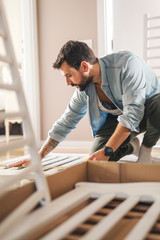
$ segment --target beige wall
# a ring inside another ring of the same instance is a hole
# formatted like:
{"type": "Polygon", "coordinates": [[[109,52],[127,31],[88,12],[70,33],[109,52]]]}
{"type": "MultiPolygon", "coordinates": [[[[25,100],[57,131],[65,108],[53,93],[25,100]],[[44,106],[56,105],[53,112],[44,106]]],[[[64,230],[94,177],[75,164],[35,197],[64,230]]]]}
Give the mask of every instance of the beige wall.
{"type": "MultiPolygon", "coordinates": [[[[61,115],[64,111],[68,102],[75,90],[71,87],[66,86],[65,80],[59,71],[52,68],[52,64],[55,60],[58,53],[63,44],[70,39],[75,40],[79,40],[92,39],[93,43],[93,50],[97,55],[97,11],[96,0],[47,0],[38,0],[37,3],[38,25],[39,52],[40,74],[40,95],[41,117],[41,139],[44,140],[47,136],[48,132],[52,125],[61,115]]],[[[69,140],[84,140],[88,141],[92,139],[90,127],[89,128],[88,115],[78,124],[78,127],[69,134],[67,138],[69,140]]]]}

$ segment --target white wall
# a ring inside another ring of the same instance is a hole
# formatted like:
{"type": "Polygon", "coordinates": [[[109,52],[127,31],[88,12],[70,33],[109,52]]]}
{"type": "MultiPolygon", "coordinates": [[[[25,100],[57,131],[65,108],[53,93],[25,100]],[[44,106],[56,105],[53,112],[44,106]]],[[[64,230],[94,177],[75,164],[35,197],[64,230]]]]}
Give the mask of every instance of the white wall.
{"type": "Polygon", "coordinates": [[[143,57],[143,32],[144,34],[143,26],[143,22],[144,14],[148,13],[151,15],[160,15],[160,1],[158,0],[117,0],[113,0],[113,7],[114,35],[113,39],[114,39],[113,47],[113,51],[115,52],[121,50],[128,50],[136,53],[142,57],[143,57]]]}

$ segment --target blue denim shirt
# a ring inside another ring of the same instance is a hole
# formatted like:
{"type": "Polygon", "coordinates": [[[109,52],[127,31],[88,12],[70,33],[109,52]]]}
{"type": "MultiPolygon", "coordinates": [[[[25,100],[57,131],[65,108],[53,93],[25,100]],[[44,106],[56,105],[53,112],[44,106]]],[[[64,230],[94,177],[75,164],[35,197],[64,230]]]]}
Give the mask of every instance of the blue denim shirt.
{"type": "MultiPolygon", "coordinates": [[[[144,113],[144,108],[145,100],[150,97],[160,92],[160,86],[158,78],[143,60],[137,56],[127,51],[123,51],[118,53],[112,54],[99,59],[99,62],[101,70],[102,83],[101,87],[104,92],[117,108],[121,110],[122,114],[118,117],[118,121],[124,126],[132,131],[138,132],[139,130],[138,126],[143,117],[144,113]]],[[[99,110],[96,91],[94,83],[90,83],[83,92],[76,89],[69,103],[65,112],[59,120],[54,123],[52,128],[49,132],[49,136],[59,142],[63,141],[69,132],[76,127],[77,123],[83,118],[86,113],[88,108],[90,124],[92,129],[93,135],[95,135],[105,122],[107,117],[107,113],[99,110]]]]}

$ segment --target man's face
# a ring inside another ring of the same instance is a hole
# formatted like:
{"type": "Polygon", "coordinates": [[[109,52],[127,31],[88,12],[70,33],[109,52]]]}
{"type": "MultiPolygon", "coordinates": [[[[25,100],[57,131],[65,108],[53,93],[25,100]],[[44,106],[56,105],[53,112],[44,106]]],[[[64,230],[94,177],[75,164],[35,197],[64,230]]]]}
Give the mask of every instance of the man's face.
{"type": "Polygon", "coordinates": [[[67,85],[69,86],[70,84],[73,88],[74,86],[77,87],[80,91],[84,91],[84,90],[89,83],[92,82],[92,77],[88,76],[87,72],[88,71],[84,69],[86,68],[82,66],[81,65],[79,70],[77,70],[74,68],[70,66],[65,62],[62,63],[60,70],[61,71],[63,76],[65,76],[67,85]]]}

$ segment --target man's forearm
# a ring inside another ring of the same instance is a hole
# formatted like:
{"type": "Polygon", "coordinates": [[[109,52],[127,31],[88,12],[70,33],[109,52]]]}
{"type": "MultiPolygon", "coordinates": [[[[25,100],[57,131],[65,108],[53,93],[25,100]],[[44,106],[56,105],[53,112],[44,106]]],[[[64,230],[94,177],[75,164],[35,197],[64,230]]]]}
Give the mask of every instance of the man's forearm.
{"type": "Polygon", "coordinates": [[[130,130],[123,126],[119,123],[117,126],[117,129],[116,127],[115,131],[110,138],[106,144],[107,146],[112,148],[115,151],[126,139],[130,134],[131,132],[130,130]]]}
{"type": "Polygon", "coordinates": [[[54,149],[56,148],[56,146],[60,143],[55,140],[49,137],[48,137],[44,144],[41,148],[39,152],[40,158],[42,159],[43,158],[54,149]]]}

